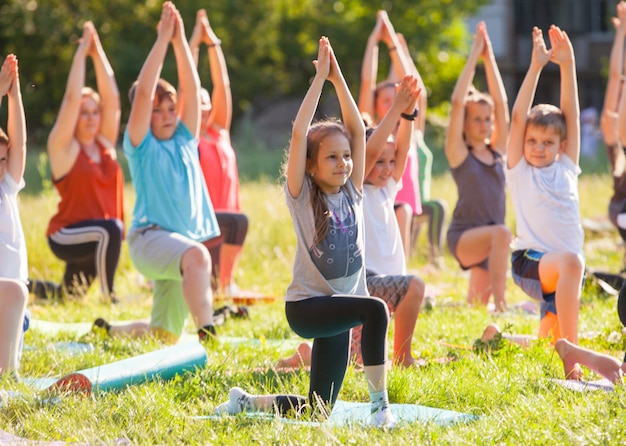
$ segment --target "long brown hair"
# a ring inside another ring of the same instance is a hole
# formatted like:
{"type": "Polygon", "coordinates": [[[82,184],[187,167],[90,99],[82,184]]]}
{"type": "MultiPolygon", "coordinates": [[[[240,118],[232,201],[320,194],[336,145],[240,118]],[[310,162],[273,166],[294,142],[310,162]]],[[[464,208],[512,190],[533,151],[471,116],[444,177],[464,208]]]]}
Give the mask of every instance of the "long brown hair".
{"type": "MultiPolygon", "coordinates": [[[[325,138],[338,133],[343,135],[350,140],[350,136],[345,127],[339,120],[323,120],[315,123],[311,125],[307,133],[307,174],[310,167],[316,163],[320,145],[325,138]]],[[[314,215],[315,225],[315,229],[314,244],[316,245],[324,239],[328,231],[329,225],[330,212],[323,192],[317,183],[314,176],[310,175],[311,190],[310,191],[310,200],[314,215]]]]}

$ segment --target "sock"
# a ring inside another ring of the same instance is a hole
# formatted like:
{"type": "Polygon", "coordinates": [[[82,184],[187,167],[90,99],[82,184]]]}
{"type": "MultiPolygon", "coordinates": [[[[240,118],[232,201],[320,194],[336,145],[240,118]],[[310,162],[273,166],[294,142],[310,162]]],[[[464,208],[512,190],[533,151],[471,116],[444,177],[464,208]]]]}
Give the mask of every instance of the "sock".
{"type": "Polygon", "coordinates": [[[382,391],[374,392],[370,392],[371,412],[372,414],[380,411],[386,408],[389,408],[389,401],[387,389],[382,391]]]}
{"type": "Polygon", "coordinates": [[[244,412],[257,412],[258,410],[255,406],[254,402],[257,397],[248,393],[238,387],[233,387],[229,392],[229,400],[226,402],[220,405],[215,409],[215,413],[219,415],[222,414],[228,414],[233,415],[244,412]]]}
{"type": "Polygon", "coordinates": [[[214,326],[212,325],[205,325],[197,331],[199,339],[200,341],[216,336],[216,331],[214,326]]]}

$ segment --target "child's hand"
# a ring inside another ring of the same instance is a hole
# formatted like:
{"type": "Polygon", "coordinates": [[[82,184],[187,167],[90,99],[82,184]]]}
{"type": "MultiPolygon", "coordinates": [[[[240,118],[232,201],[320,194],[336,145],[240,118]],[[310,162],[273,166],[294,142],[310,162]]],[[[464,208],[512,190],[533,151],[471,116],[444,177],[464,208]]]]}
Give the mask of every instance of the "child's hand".
{"type": "Polygon", "coordinates": [[[211,27],[205,10],[199,10],[198,14],[201,21],[202,31],[202,40],[205,44],[210,45],[214,44],[220,41],[211,27]]]}
{"type": "Polygon", "coordinates": [[[171,40],[173,44],[180,44],[186,41],[184,22],[180,13],[176,7],[172,3],[172,7],[174,16],[174,28],[171,40]]]}
{"type": "Polygon", "coordinates": [[[95,57],[98,53],[98,49],[102,46],[100,41],[99,36],[93,22],[89,21],[83,25],[83,34],[84,36],[87,32],[90,36],[89,41],[90,39],[91,43],[88,48],[88,52],[90,56],[95,57]]]}
{"type": "Polygon", "coordinates": [[[552,25],[550,26],[549,33],[552,54],[551,59],[554,63],[559,64],[572,63],[574,60],[574,55],[573,48],[566,32],[561,30],[558,26],[552,25]]]}
{"type": "Polygon", "coordinates": [[[403,78],[401,82],[397,85],[394,98],[394,103],[404,114],[412,114],[416,107],[417,100],[422,90],[418,86],[418,82],[417,78],[411,75],[408,75],[403,78]]]}
{"type": "Polygon", "coordinates": [[[471,52],[479,54],[483,54],[485,46],[484,32],[485,26],[484,22],[480,21],[477,26],[476,31],[473,37],[473,42],[471,52]]]}
{"type": "Polygon", "coordinates": [[[330,44],[327,37],[322,36],[319,41],[318,54],[317,59],[313,61],[313,63],[316,69],[316,75],[326,80],[329,76],[330,70],[330,44]]]}
{"type": "Polygon", "coordinates": [[[551,58],[553,49],[547,50],[541,29],[534,27],[532,35],[533,37],[533,50],[531,58],[531,65],[535,65],[539,67],[544,67],[548,62],[551,58]]]}
{"type": "Polygon", "coordinates": [[[626,35],[626,2],[620,1],[617,5],[616,9],[617,11],[617,17],[612,17],[612,22],[616,32],[617,33],[623,36],[626,35]]]}
{"type": "Polygon", "coordinates": [[[94,40],[95,27],[91,21],[86,21],[83,26],[83,32],[81,37],[79,40],[79,48],[82,48],[82,52],[83,51],[90,55],[94,54],[95,51],[94,40]]]}
{"type": "Polygon", "coordinates": [[[389,48],[393,47],[393,43],[392,36],[396,33],[386,11],[379,11],[379,16],[382,22],[381,39],[389,48]]]}
{"type": "Polygon", "coordinates": [[[373,39],[377,42],[382,41],[382,36],[384,24],[383,21],[383,15],[386,15],[386,11],[377,11],[376,22],[374,28],[370,34],[369,39],[373,39]]]}
{"type": "Polygon", "coordinates": [[[168,2],[163,3],[161,17],[159,22],[157,26],[157,32],[158,36],[170,41],[173,37],[176,26],[176,18],[172,2],[168,2]]]}
{"type": "Polygon", "coordinates": [[[14,76],[13,75],[14,67],[16,64],[16,57],[12,54],[6,55],[6,57],[0,69],[0,97],[5,95],[11,87],[13,80],[14,76]]]}
{"type": "Polygon", "coordinates": [[[481,53],[482,58],[485,59],[490,57],[492,53],[492,45],[488,34],[486,25],[484,22],[480,22],[478,26],[477,31],[481,34],[483,39],[484,45],[483,49],[481,53]]]}
{"type": "Polygon", "coordinates": [[[343,77],[341,70],[335,56],[334,51],[331,46],[329,41],[330,59],[330,67],[328,76],[328,80],[333,83],[342,79],[343,77]]]}

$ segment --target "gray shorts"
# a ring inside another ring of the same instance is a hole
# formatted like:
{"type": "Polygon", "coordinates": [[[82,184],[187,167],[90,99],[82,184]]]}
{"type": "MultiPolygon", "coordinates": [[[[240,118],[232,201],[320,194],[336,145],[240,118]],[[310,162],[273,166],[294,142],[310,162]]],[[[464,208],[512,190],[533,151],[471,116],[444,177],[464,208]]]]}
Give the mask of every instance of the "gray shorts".
{"type": "Polygon", "coordinates": [[[141,228],[131,228],[127,238],[131,260],[139,272],[149,279],[154,281],[154,294],[150,326],[162,329],[179,337],[183,330],[188,314],[188,308],[183,295],[182,285],[181,260],[184,253],[192,247],[201,247],[205,249],[203,245],[179,234],[167,231],[156,226],[149,226],[141,228]]]}
{"type": "MultiPolygon", "coordinates": [[[[394,313],[399,304],[406,295],[413,276],[409,275],[378,275],[368,272],[366,276],[367,286],[370,296],[374,296],[379,298],[386,302],[390,315],[394,313]]],[[[362,325],[352,328],[351,341],[351,356],[357,363],[362,364],[361,343],[362,325]]]]}

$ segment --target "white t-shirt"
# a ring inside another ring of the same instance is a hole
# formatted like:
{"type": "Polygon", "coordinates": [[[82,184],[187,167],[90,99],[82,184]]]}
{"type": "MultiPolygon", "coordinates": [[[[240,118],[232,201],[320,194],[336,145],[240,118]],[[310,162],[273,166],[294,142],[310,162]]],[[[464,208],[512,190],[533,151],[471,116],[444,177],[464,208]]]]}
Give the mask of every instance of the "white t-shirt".
{"type": "Polygon", "coordinates": [[[402,241],[394,209],[394,202],[400,185],[392,177],[384,188],[369,184],[364,184],[364,207],[365,247],[365,263],[367,271],[380,275],[406,275],[406,263],[402,241]]]}
{"type": "Polygon", "coordinates": [[[4,278],[17,279],[24,281],[28,280],[27,254],[23,230],[21,223],[17,201],[17,195],[20,190],[23,189],[25,184],[23,178],[17,184],[7,171],[4,178],[0,183],[0,277],[4,278]]]}
{"type": "Polygon", "coordinates": [[[540,168],[531,166],[523,157],[514,168],[506,170],[507,182],[515,212],[517,224],[517,238],[514,249],[532,249],[541,252],[574,252],[583,256],[584,232],[581,223],[578,188],[578,180],[581,170],[567,155],[561,154],[551,165],[540,168]]]}

